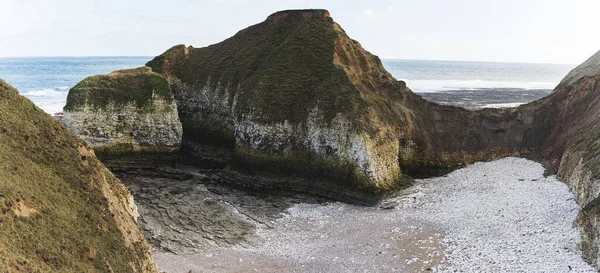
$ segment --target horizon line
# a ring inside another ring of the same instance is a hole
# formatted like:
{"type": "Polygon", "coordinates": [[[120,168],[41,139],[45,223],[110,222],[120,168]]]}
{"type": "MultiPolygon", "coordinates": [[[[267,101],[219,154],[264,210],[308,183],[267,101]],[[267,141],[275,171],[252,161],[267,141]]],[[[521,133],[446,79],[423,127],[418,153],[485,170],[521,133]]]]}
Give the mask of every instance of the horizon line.
{"type": "MultiPolygon", "coordinates": [[[[495,63],[518,64],[535,64],[558,65],[578,65],[575,63],[564,63],[542,62],[513,61],[500,61],[478,60],[464,60],[442,59],[432,59],[410,58],[388,58],[378,57],[382,60],[399,61],[432,61],[455,62],[461,62],[484,63],[495,63]]],[[[77,56],[57,55],[46,56],[38,55],[33,55],[31,56],[0,56],[0,59],[39,58],[140,58],[144,57],[153,58],[160,55],[84,55],[77,56]]]]}
{"type": "Polygon", "coordinates": [[[462,60],[440,59],[419,59],[415,58],[415,59],[410,58],[406,59],[398,58],[379,58],[382,60],[389,60],[412,61],[431,61],[454,62],[460,62],[483,63],[495,63],[518,64],[536,64],[559,65],[579,65],[576,63],[562,63],[542,62],[537,62],[515,61],[499,61],[477,60],[462,60]]]}

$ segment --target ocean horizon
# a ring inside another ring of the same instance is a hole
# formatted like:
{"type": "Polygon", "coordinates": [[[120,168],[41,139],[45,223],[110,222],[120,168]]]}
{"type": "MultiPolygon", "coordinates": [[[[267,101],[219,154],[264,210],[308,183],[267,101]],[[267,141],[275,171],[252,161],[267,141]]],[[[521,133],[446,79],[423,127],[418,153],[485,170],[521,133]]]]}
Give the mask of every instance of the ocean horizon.
{"type": "MultiPolygon", "coordinates": [[[[470,61],[425,60],[403,59],[382,59],[383,66],[397,79],[405,81],[410,89],[418,93],[428,93],[444,91],[467,91],[497,89],[526,90],[552,90],[560,81],[576,65],[561,64],[525,63],[470,61]]],[[[34,102],[38,107],[51,114],[62,111],[69,89],[88,76],[108,73],[115,70],[139,67],[151,60],[155,56],[31,56],[27,57],[0,57],[0,77],[20,91],[25,96],[34,102]]]]}

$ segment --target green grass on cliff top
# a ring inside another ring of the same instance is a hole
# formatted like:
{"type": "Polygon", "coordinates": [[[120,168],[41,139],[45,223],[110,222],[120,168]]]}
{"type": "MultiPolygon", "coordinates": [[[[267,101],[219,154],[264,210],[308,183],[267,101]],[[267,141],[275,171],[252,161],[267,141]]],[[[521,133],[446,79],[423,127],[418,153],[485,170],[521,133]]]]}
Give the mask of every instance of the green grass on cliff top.
{"type": "Polygon", "coordinates": [[[116,178],[93,156],[84,158],[79,154],[78,148],[86,145],[66,128],[22,96],[13,88],[0,79],[0,272],[111,272],[132,272],[132,267],[141,272],[139,261],[141,246],[137,246],[133,249],[125,246],[123,237],[108,209],[107,201],[97,186],[97,180],[105,176],[112,190],[119,191],[120,199],[126,194],[116,178]],[[36,211],[27,216],[19,216],[13,211],[21,204],[36,211]]]}
{"type": "Polygon", "coordinates": [[[134,69],[120,70],[108,74],[102,75],[90,76],[73,87],[69,92],[64,110],[69,111],[77,110],[82,108],[86,105],[96,108],[104,109],[107,105],[112,104],[118,106],[133,103],[140,109],[153,110],[151,109],[146,109],[152,102],[153,96],[170,102],[173,98],[168,81],[159,74],[151,72],[149,68],[143,67],[134,69]]]}
{"type": "MultiPolygon", "coordinates": [[[[170,61],[165,65],[165,59],[170,55],[168,51],[148,63],[154,72],[164,73],[174,76],[195,89],[208,88],[213,92],[229,92],[230,104],[232,104],[234,96],[237,96],[236,116],[253,113],[255,121],[264,122],[298,122],[304,120],[309,110],[318,104],[324,112],[326,120],[330,120],[339,112],[348,113],[357,111],[360,93],[348,79],[343,69],[334,65],[334,44],[341,32],[335,29],[333,19],[325,15],[327,11],[318,10],[305,13],[301,11],[275,13],[267,21],[242,30],[232,37],[220,43],[204,48],[190,48],[187,57],[179,63],[170,61]],[[288,14],[280,18],[275,18],[279,14],[288,14]],[[303,16],[310,16],[309,20],[303,16]]],[[[171,50],[182,50],[179,46],[171,50]]]]}
{"type": "MultiPolygon", "coordinates": [[[[315,114],[317,118],[323,117],[321,126],[327,126],[339,113],[348,120],[348,133],[365,132],[375,139],[377,145],[383,145],[385,141],[395,141],[395,130],[388,130],[380,135],[383,126],[396,126],[405,122],[405,108],[393,104],[401,99],[404,90],[383,67],[378,57],[365,51],[358,42],[350,39],[325,10],[296,10],[278,12],[270,16],[266,21],[242,30],[232,37],[222,42],[203,48],[175,46],[146,64],[155,72],[165,75],[177,85],[184,98],[201,96],[200,92],[207,92],[211,98],[229,97],[232,120],[250,120],[259,124],[288,123],[294,125],[305,124],[315,107],[320,111],[315,114]]],[[[200,142],[208,139],[206,131],[217,132],[209,138],[233,139],[233,132],[220,132],[204,124],[211,120],[195,112],[199,105],[190,105],[183,100],[179,107],[185,135],[197,135],[200,142]]],[[[331,167],[315,165],[315,172],[322,173],[340,169],[344,173],[335,177],[353,176],[349,183],[359,187],[368,182],[363,175],[342,164],[331,167]]],[[[310,161],[312,153],[304,152],[305,147],[301,139],[291,139],[289,145],[294,154],[288,157],[299,158],[300,162],[310,161]]],[[[280,168],[281,173],[287,174],[289,169],[276,164],[266,164],[262,156],[246,154],[244,163],[238,160],[237,165],[256,163],[260,165],[272,165],[269,170],[280,168]]],[[[257,152],[269,154],[277,153],[267,147],[257,152]]],[[[236,144],[238,148],[244,145],[244,139],[238,138],[236,144]]],[[[407,125],[400,130],[409,130],[407,125]]],[[[279,162],[270,158],[268,162],[279,162]]],[[[270,143],[269,138],[262,143],[270,143]]],[[[378,149],[377,153],[387,152],[378,149]]]]}

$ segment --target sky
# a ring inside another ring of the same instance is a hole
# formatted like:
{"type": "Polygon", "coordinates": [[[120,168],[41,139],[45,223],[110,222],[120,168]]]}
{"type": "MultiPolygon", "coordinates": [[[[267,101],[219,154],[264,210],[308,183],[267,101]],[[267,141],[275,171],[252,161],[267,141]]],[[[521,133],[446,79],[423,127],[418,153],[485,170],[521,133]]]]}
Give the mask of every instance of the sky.
{"type": "Polygon", "coordinates": [[[220,42],[246,27],[264,21],[267,16],[279,10],[307,8],[321,8],[329,10],[331,15],[353,39],[357,40],[368,50],[384,59],[415,59],[438,60],[518,62],[579,64],[600,49],[600,37],[597,33],[600,26],[600,1],[596,0],[124,0],[0,0],[0,57],[46,56],[156,56],[177,43],[201,47],[220,42]]]}

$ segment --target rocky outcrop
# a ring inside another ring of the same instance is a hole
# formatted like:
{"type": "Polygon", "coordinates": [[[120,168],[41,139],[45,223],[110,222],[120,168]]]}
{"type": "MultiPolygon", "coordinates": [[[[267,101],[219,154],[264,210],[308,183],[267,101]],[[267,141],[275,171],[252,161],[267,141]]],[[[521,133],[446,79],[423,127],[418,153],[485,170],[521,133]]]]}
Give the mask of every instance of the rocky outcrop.
{"type": "Polygon", "coordinates": [[[117,164],[129,166],[133,164],[140,167],[149,165],[148,158],[158,159],[167,155],[174,154],[179,150],[182,136],[182,127],[178,116],[177,107],[167,80],[158,74],[154,73],[147,66],[142,68],[115,71],[106,75],[99,75],[86,78],[70,90],[64,110],[63,122],[80,137],[90,144],[105,162],[116,166],[114,159],[121,159],[117,164]],[[140,159],[134,157],[124,163],[124,156],[143,153],[145,159],[142,164],[134,164],[140,159]]]}
{"type": "Polygon", "coordinates": [[[558,86],[560,88],[564,88],[572,85],[584,78],[589,77],[600,75],[600,50],[583,63],[568,73],[561,81],[558,86]]]}
{"type": "Polygon", "coordinates": [[[92,148],[57,121],[20,95],[17,91],[0,79],[0,272],[157,272],[149,247],[137,224],[137,212],[130,193],[103,165],[95,156],[92,148]]]}
{"type": "MultiPolygon", "coordinates": [[[[234,170],[255,175],[279,175],[304,178],[300,188],[316,192],[333,192],[333,197],[363,203],[374,203],[385,193],[403,184],[403,174],[422,176],[442,173],[477,160],[487,160],[506,155],[516,155],[533,150],[538,142],[536,134],[545,129],[534,126],[533,109],[523,115],[512,110],[488,110],[477,112],[429,103],[410,91],[403,82],[396,81],[383,67],[379,58],[364,50],[357,41],[350,39],[325,10],[297,10],[278,12],[268,17],[266,21],[243,30],[223,42],[204,48],[175,46],[146,64],[171,82],[187,142],[202,145],[210,144],[235,150],[229,165],[234,170]]],[[[288,184],[274,183],[285,188],[288,184]]]]}
{"type": "Polygon", "coordinates": [[[382,67],[379,59],[363,50],[356,41],[351,40],[323,9],[306,11],[285,11],[274,14],[264,22],[241,31],[233,37],[219,44],[204,48],[176,46],[147,64],[155,71],[166,76],[172,84],[184,129],[184,135],[198,143],[211,143],[225,147],[235,147],[234,159],[230,166],[235,169],[252,172],[303,176],[322,184],[317,178],[325,178],[329,183],[343,184],[345,188],[377,193],[395,187],[402,178],[397,159],[399,146],[396,140],[403,132],[391,120],[406,119],[407,113],[401,108],[395,109],[380,100],[379,87],[383,87],[401,97],[399,85],[382,67]],[[365,79],[375,82],[356,84],[365,79]]]}
{"type": "MultiPolygon", "coordinates": [[[[600,72],[599,74],[583,77],[571,85],[559,86],[547,100],[549,104],[558,109],[559,113],[556,117],[553,131],[543,149],[545,158],[549,160],[549,165],[557,171],[559,179],[568,184],[582,210],[576,222],[582,232],[582,246],[585,260],[597,267],[600,259],[598,248],[600,229],[600,155],[600,98],[600,72]]],[[[595,64],[600,66],[600,59],[595,64]]]]}
{"type": "MultiPolygon", "coordinates": [[[[569,184],[583,210],[578,222],[582,230],[584,252],[588,261],[598,264],[598,211],[600,190],[598,165],[600,161],[598,150],[600,106],[599,98],[600,52],[571,72],[549,96],[517,108],[470,110],[428,102],[411,91],[404,82],[396,81],[383,67],[379,58],[364,50],[357,41],[351,40],[326,10],[295,10],[277,12],[263,22],[245,29],[223,42],[203,48],[175,46],[146,64],[155,72],[143,71],[151,76],[160,73],[171,85],[160,90],[172,89],[183,129],[182,149],[198,162],[220,167],[229,166],[223,173],[223,180],[249,187],[303,191],[358,203],[373,204],[388,192],[405,184],[405,174],[415,177],[439,175],[475,161],[485,161],[509,155],[529,157],[542,162],[550,173],[557,173],[562,180],[569,184]]],[[[91,108],[97,107],[94,100],[72,100],[70,95],[69,101],[92,102],[91,108]]]]}

